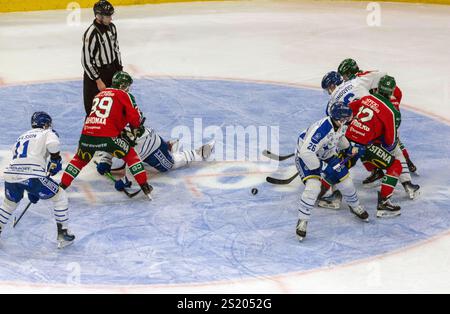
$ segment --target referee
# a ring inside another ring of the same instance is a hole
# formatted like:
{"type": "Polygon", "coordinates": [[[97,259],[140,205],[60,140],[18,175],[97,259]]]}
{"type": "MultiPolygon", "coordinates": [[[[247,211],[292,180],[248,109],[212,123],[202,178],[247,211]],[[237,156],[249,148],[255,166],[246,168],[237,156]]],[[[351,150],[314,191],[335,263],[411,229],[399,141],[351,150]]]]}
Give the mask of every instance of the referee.
{"type": "Polygon", "coordinates": [[[86,115],[90,113],[93,99],[98,93],[106,88],[111,86],[114,73],[123,69],[117,37],[117,31],[116,27],[112,22],[112,16],[114,13],[114,7],[107,1],[102,0],[95,3],[94,8],[95,19],[85,32],[83,36],[82,63],[84,69],[83,92],[86,115]]]}

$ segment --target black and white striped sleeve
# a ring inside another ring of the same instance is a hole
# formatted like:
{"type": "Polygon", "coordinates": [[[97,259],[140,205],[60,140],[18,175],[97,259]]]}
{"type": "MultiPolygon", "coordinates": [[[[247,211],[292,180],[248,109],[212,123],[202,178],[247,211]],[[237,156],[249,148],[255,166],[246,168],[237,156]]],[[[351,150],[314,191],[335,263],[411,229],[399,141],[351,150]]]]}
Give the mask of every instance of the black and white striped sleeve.
{"type": "Polygon", "coordinates": [[[112,26],[112,30],[115,40],[115,44],[114,42],[115,47],[114,47],[117,59],[118,62],[120,66],[124,66],[122,64],[121,56],[118,39],[118,35],[116,27],[113,23],[112,26]]]}
{"type": "Polygon", "coordinates": [[[82,60],[82,64],[85,72],[91,80],[95,80],[100,77],[98,69],[95,60],[96,55],[99,49],[99,43],[96,34],[96,29],[94,25],[91,25],[86,31],[83,36],[82,60]]]}

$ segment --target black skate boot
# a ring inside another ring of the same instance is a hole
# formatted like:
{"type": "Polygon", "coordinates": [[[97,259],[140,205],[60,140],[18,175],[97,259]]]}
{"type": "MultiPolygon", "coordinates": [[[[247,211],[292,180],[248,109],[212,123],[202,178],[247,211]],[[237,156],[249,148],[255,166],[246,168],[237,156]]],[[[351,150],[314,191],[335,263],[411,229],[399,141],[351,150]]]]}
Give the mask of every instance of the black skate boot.
{"type": "Polygon", "coordinates": [[[383,178],[384,176],[384,172],[380,169],[377,168],[372,171],[370,176],[363,180],[363,185],[371,186],[373,183],[383,178]]]}
{"type": "Polygon", "coordinates": [[[58,223],[57,222],[58,237],[57,235],[58,248],[61,249],[72,244],[75,239],[75,237],[73,234],[72,235],[68,229],[63,229],[63,228],[62,224],[58,223]]]}
{"type": "Polygon", "coordinates": [[[385,218],[398,216],[402,213],[400,211],[401,207],[397,205],[395,205],[391,203],[389,198],[382,198],[380,192],[378,192],[378,196],[377,217],[380,218],[385,218]]]}
{"type": "Polygon", "coordinates": [[[306,237],[306,233],[307,225],[308,221],[300,219],[299,218],[296,229],[296,233],[297,237],[300,242],[306,237]]]}
{"type": "Polygon", "coordinates": [[[341,192],[339,190],[335,190],[330,196],[326,197],[321,197],[319,200],[317,205],[322,208],[335,209],[340,209],[341,206],[342,196],[341,192]]]}
{"type": "Polygon", "coordinates": [[[369,215],[367,211],[360,205],[356,207],[353,207],[349,205],[350,211],[360,219],[365,222],[369,222],[369,215]]]}
{"type": "Polygon", "coordinates": [[[140,186],[145,195],[147,196],[150,201],[152,201],[152,199],[151,195],[150,195],[153,189],[153,187],[146,182],[147,183],[145,183],[140,186]]]}
{"type": "Polygon", "coordinates": [[[402,183],[403,186],[410,199],[415,199],[420,193],[419,188],[420,190],[420,186],[416,184],[414,184],[410,181],[407,181],[402,183]]]}

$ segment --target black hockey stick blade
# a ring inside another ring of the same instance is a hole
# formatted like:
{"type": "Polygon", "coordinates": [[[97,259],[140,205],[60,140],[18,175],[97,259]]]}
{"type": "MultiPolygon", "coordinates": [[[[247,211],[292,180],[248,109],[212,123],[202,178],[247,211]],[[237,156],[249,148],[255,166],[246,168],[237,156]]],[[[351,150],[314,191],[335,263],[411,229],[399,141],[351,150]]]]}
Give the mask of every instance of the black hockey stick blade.
{"type": "Polygon", "coordinates": [[[264,150],[262,153],[262,155],[273,160],[275,160],[282,161],[290,158],[294,156],[295,155],[294,153],[287,155],[278,155],[271,152],[267,150],[264,150]]]}
{"type": "Polygon", "coordinates": [[[135,192],[129,193],[131,192],[126,191],[126,189],[124,189],[123,192],[130,198],[132,198],[139,194],[141,191],[141,189],[140,189],[135,192]]]}
{"type": "Polygon", "coordinates": [[[298,172],[296,172],[295,175],[294,175],[287,179],[279,179],[271,177],[267,177],[266,180],[269,183],[279,185],[285,185],[290,183],[298,176],[298,172]]]}

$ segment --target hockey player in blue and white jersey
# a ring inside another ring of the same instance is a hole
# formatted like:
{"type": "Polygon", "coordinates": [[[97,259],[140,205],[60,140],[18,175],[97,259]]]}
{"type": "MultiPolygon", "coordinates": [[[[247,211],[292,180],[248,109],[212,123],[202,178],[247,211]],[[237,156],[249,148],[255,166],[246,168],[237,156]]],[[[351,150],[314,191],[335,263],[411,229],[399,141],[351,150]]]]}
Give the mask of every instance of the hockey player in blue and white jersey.
{"type": "MultiPolygon", "coordinates": [[[[144,132],[136,141],[136,145],[134,148],[137,153],[146,167],[159,172],[165,172],[189,165],[193,162],[204,161],[208,159],[214,150],[214,140],[196,149],[188,151],[178,151],[178,140],[170,141],[166,141],[151,128],[146,127],[144,132]]],[[[111,155],[104,153],[100,153],[100,161],[97,167],[98,172],[102,175],[107,172],[120,170],[125,168],[125,164],[122,159],[115,158],[111,158],[111,155]]],[[[119,191],[130,188],[133,183],[125,176],[115,182],[115,188],[119,191]]]]}
{"type": "MultiPolygon", "coordinates": [[[[365,96],[370,95],[370,90],[375,89],[374,84],[379,82],[380,76],[383,72],[374,71],[361,73],[357,75],[348,75],[348,80],[344,81],[342,76],[337,71],[330,71],[322,78],[322,88],[331,96],[327,108],[327,115],[329,115],[330,105],[336,102],[342,102],[347,105],[351,102],[360,99],[365,96]]],[[[414,199],[419,193],[420,186],[412,183],[411,175],[408,166],[409,162],[405,157],[402,149],[402,145],[399,140],[398,143],[392,150],[392,154],[402,163],[403,168],[402,173],[399,179],[403,186],[409,198],[414,199]]],[[[363,181],[363,185],[368,185],[382,178],[384,174],[382,170],[377,168],[376,170],[372,171],[371,175],[363,181]]]]}
{"type": "Polygon", "coordinates": [[[299,136],[296,154],[296,165],[305,188],[298,203],[299,217],[296,229],[296,234],[301,242],[306,235],[306,231],[311,212],[321,191],[322,180],[324,180],[330,185],[335,185],[341,192],[344,199],[350,208],[350,211],[363,221],[368,221],[369,215],[360,204],[355,187],[349,175],[348,169],[337,156],[338,151],[351,149],[350,144],[344,135],[345,125],[352,117],[352,112],[349,107],[340,102],[332,104],[330,112],[330,116],[322,119],[313,124],[299,136]]]}
{"type": "Polygon", "coordinates": [[[41,199],[50,199],[53,203],[53,211],[57,226],[57,236],[58,248],[62,248],[73,243],[75,236],[70,233],[68,229],[69,212],[68,205],[68,199],[66,193],[50,176],[54,176],[62,169],[60,151],[60,143],[58,135],[52,128],[52,119],[46,112],[35,112],[31,118],[31,123],[32,129],[22,134],[18,139],[12,150],[13,154],[11,162],[4,171],[5,187],[5,198],[0,208],[0,234],[1,234],[19,203],[23,198],[26,190],[30,203],[36,203],[41,199]]]}

